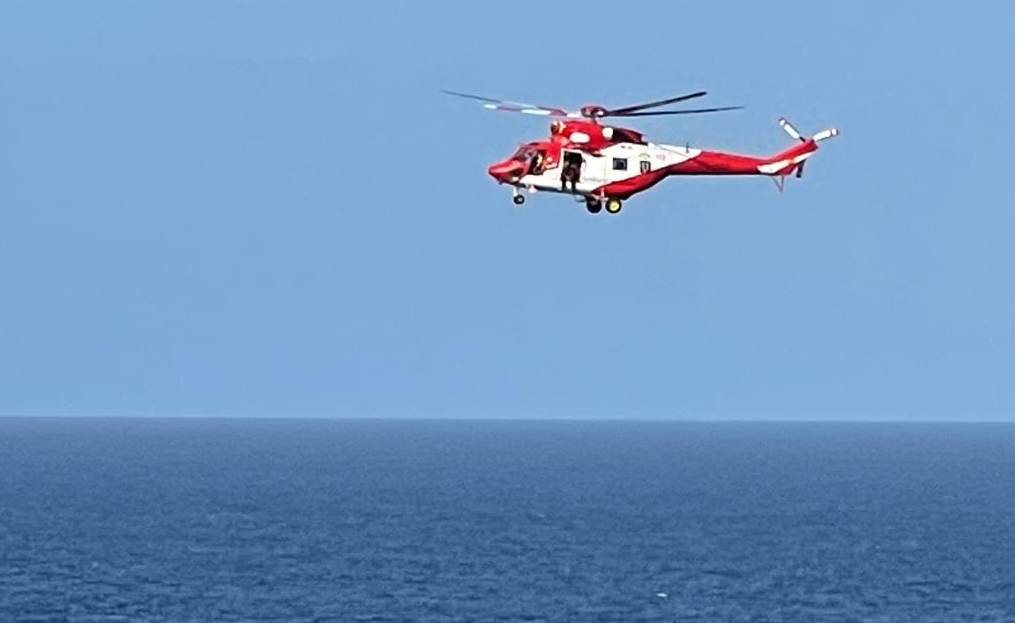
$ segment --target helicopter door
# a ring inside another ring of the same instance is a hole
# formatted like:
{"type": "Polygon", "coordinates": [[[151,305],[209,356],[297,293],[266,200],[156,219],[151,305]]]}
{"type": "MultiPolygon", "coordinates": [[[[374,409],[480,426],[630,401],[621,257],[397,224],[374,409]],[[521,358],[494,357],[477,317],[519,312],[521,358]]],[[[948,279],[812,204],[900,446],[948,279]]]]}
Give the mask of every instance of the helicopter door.
{"type": "Polygon", "coordinates": [[[583,160],[582,153],[577,151],[563,151],[561,160],[560,175],[560,180],[563,188],[565,184],[576,183],[580,182],[582,178],[583,168],[583,160]]]}
{"type": "Polygon", "coordinates": [[[600,168],[596,166],[599,159],[579,151],[563,151],[561,161],[561,170],[562,176],[569,166],[577,168],[579,176],[576,182],[581,183],[593,181],[601,181],[603,177],[600,168]]]}
{"type": "Polygon", "coordinates": [[[566,151],[561,161],[566,162],[569,157],[574,159],[580,166],[580,174],[579,183],[588,183],[599,185],[606,181],[605,169],[604,164],[605,159],[601,156],[597,156],[579,151],[566,151]]]}

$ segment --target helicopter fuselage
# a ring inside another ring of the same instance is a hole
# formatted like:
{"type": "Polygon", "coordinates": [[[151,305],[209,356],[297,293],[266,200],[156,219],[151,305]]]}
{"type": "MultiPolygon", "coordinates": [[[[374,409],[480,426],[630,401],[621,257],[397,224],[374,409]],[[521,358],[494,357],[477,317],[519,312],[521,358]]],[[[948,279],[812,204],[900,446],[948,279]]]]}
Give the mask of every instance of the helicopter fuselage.
{"type": "Polygon", "coordinates": [[[818,148],[814,138],[803,139],[785,150],[769,157],[760,157],[648,142],[637,132],[624,128],[617,128],[586,121],[556,121],[551,126],[550,139],[523,144],[513,156],[489,167],[488,172],[496,180],[530,192],[543,191],[573,194],[590,200],[626,199],[655,185],[670,175],[761,175],[783,177],[799,171],[803,162],[818,148]]]}
{"type": "Polygon", "coordinates": [[[724,106],[689,109],[660,109],[706,96],[704,90],[633,105],[609,108],[601,105],[586,105],[577,110],[503,100],[486,96],[445,90],[445,94],[481,102],[485,109],[554,118],[548,140],[525,143],[512,157],[489,166],[488,172],[497,182],[512,185],[513,202],[519,206],[526,201],[520,189],[568,193],[583,198],[589,212],[597,213],[604,207],[611,213],[619,212],[624,199],[653,186],[669,175],[758,175],[771,177],[781,192],[786,177],[793,174],[801,178],[805,162],[817,149],[817,143],[839,134],[833,127],[805,138],[785,119],[778,120],[784,131],[798,142],[769,158],[651,143],[635,130],[601,124],[604,119],[700,114],[739,110],[743,106],[724,106]]]}

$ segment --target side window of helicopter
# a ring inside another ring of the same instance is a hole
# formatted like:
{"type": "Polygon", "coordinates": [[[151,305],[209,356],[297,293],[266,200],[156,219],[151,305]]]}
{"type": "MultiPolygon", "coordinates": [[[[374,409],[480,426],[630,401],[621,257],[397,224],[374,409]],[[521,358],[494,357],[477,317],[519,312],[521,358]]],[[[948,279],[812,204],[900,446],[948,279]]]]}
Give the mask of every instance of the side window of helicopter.
{"type": "Polygon", "coordinates": [[[536,175],[542,174],[545,168],[546,160],[546,150],[536,150],[532,156],[530,163],[529,174],[536,175]]]}
{"type": "Polygon", "coordinates": [[[628,160],[625,158],[614,158],[612,165],[613,170],[618,171],[626,171],[628,167],[628,160]]]}

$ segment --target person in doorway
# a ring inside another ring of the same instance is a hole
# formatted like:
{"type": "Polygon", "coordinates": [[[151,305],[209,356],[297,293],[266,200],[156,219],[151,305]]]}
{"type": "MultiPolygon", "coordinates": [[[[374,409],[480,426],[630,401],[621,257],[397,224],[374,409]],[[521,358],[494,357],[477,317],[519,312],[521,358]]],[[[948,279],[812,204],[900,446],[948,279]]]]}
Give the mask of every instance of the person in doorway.
{"type": "Polygon", "coordinates": [[[562,168],[561,179],[561,188],[562,192],[566,192],[568,183],[570,183],[572,193],[576,191],[576,184],[580,176],[580,161],[572,158],[566,158],[562,168]]]}

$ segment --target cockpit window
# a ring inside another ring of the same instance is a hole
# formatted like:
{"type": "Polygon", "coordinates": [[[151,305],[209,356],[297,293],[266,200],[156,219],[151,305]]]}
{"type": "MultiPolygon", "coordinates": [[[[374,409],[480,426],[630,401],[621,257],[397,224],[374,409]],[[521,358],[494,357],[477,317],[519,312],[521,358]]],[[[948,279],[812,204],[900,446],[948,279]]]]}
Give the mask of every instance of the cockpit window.
{"type": "Polygon", "coordinates": [[[526,164],[526,174],[538,175],[542,173],[546,165],[546,158],[547,152],[543,149],[539,149],[535,146],[530,144],[521,146],[511,157],[512,160],[526,164]]]}
{"type": "Polygon", "coordinates": [[[530,147],[528,146],[524,146],[519,148],[512,157],[512,159],[521,162],[528,162],[536,152],[530,147]]]}
{"type": "Polygon", "coordinates": [[[541,149],[533,151],[528,172],[532,175],[541,175],[545,169],[546,161],[546,151],[541,149]]]}

